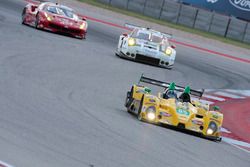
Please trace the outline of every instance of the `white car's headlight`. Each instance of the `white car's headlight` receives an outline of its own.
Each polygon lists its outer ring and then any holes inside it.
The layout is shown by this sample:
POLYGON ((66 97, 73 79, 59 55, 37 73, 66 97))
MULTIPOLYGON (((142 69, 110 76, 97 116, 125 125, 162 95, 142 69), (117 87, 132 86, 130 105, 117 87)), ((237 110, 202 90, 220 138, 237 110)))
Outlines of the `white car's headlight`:
POLYGON ((169 57, 172 53, 172 49, 168 47, 165 52, 169 57))
POLYGON ((128 40, 128 44, 129 46, 133 46, 137 43, 136 42, 134 38, 129 38, 128 40))

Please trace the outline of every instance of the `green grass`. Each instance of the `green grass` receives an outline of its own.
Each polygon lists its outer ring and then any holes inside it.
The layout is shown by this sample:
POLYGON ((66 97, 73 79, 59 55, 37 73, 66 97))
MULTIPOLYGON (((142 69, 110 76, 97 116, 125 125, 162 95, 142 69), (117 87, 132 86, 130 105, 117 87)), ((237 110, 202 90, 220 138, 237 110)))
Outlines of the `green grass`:
POLYGON ((109 10, 129 16, 130 16, 155 23, 179 30, 202 36, 208 38, 213 39, 229 44, 244 48, 249 49, 250 49, 250 44, 244 43, 240 41, 223 37, 212 33, 206 32, 199 30, 191 28, 181 25, 168 22, 162 20, 156 19, 133 12, 107 5, 99 2, 95 0, 78 0, 80 1, 91 5, 109 10))

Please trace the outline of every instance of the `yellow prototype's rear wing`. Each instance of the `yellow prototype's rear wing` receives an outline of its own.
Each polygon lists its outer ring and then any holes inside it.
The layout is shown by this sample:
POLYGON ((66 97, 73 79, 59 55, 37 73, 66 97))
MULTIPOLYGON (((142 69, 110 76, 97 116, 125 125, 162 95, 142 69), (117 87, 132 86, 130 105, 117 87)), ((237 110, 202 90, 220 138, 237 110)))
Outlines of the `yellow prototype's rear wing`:
MULTIPOLYGON (((157 86, 162 87, 167 89, 169 87, 170 83, 161 81, 154 79, 146 77, 142 74, 141 76, 138 84, 140 84, 140 82, 146 83, 157 86)), ((202 91, 198 90, 195 90, 191 89, 190 92, 191 95, 201 98, 204 92, 204 89, 200 90, 202 91)), ((176 84, 175 90, 179 92, 183 92, 185 89, 185 87, 177 85, 176 84)))

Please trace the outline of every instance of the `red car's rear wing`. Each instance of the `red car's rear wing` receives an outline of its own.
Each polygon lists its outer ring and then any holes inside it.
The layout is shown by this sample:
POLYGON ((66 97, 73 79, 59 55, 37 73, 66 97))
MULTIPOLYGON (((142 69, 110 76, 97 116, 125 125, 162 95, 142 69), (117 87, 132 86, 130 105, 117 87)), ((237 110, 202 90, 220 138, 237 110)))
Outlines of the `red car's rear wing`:
MULTIPOLYGON (((166 88, 168 88, 170 84, 171 83, 161 81, 154 79, 146 77, 142 74, 140 78, 139 83, 142 82, 150 84, 161 87, 166 88)), ((191 89, 190 92, 191 95, 201 98, 204 92, 204 89, 200 90, 202 91, 196 90, 191 89)), ((181 92, 183 92, 185 89, 185 87, 177 85, 176 84, 175 90, 181 92)))

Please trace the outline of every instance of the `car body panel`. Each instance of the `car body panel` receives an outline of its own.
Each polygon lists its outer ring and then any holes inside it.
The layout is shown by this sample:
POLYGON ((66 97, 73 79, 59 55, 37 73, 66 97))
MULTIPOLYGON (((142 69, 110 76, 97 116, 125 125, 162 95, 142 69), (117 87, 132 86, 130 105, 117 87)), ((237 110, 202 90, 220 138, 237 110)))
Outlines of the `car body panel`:
MULTIPOLYGON (((164 99, 161 92, 158 93, 158 95, 154 95, 144 90, 149 88, 138 84, 132 86, 131 90, 127 94, 126 102, 127 111, 132 112, 138 116, 138 114, 142 114, 140 116, 144 121, 149 122, 155 124, 164 124, 180 128, 199 133, 208 138, 216 140, 221 140, 220 131, 223 121, 223 114, 217 111, 213 111, 209 110, 208 104, 202 104, 197 100, 190 102, 192 103, 186 102, 182 102, 178 99, 172 98, 164 99), (147 116, 149 107, 155 108, 155 119, 149 119, 147 116), (208 129, 211 128, 211 121, 215 129, 212 134, 208 133, 208 129)), ((152 82, 156 82, 155 80, 152 82)))
POLYGON ((65 33, 72 36, 79 38, 85 38, 87 31, 88 25, 86 21, 86 20, 75 17, 70 18, 65 15, 58 14, 56 13, 52 13, 47 10, 50 7, 61 8, 66 9, 74 13, 73 10, 65 6, 60 5, 49 2, 45 2, 37 5, 31 4, 27 4, 23 11, 22 18, 22 23, 27 25, 34 26, 39 29, 42 29, 54 32, 65 33))
POLYGON ((130 34, 122 34, 119 38, 119 40, 116 54, 121 57, 135 61, 137 61, 154 65, 166 68, 171 68, 174 64, 176 55, 176 51, 173 46, 170 45, 167 37, 166 37, 160 32, 150 29, 144 28, 140 28, 136 27, 130 34), (139 35, 139 32, 147 34, 149 34, 150 38, 148 40, 144 39, 139 39, 141 38, 135 36, 135 30, 139 35), (158 36, 163 39, 159 42, 152 42, 152 37, 154 36, 158 36), (135 41, 135 44, 131 46, 130 44, 129 46, 129 41, 132 37, 135 41), (166 54, 166 53, 167 48, 171 53, 172 54, 166 54))

